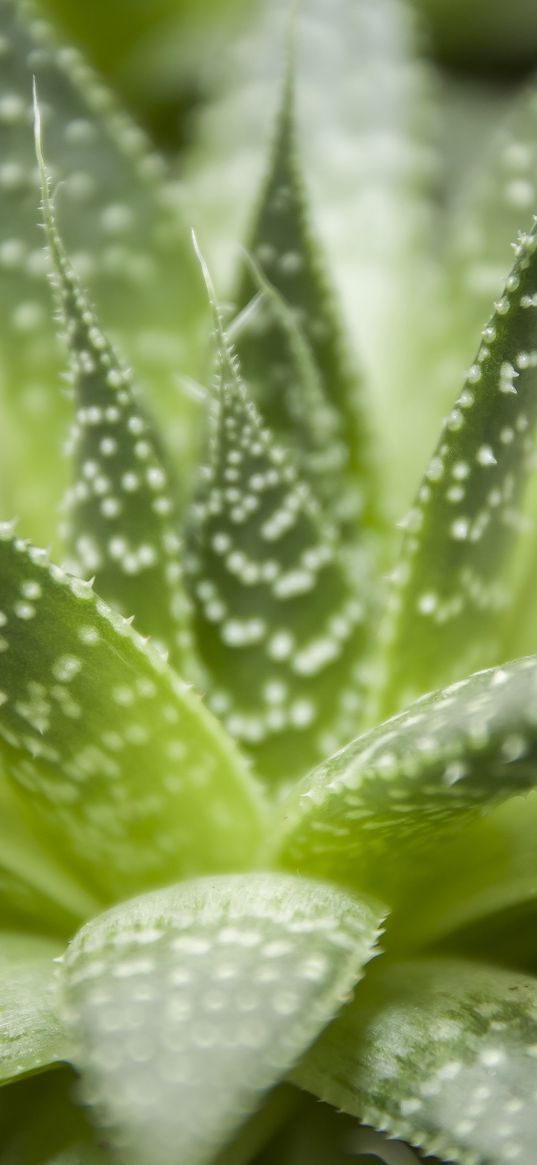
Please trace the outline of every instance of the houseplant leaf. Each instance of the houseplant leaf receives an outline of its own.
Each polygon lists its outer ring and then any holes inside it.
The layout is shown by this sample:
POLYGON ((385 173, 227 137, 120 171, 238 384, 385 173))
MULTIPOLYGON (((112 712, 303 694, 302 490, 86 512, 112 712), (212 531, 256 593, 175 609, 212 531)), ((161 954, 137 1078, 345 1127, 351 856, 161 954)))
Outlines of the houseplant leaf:
POLYGON ((14 932, 0 932, 0 1085, 21 1075, 42 1070, 65 1057, 67 1041, 58 1016, 55 995, 55 959, 62 954, 62 946, 56 941, 41 936, 14 932))
POLYGON ((380 919, 379 911, 334 887, 276 874, 250 875, 200 879, 135 899, 92 921, 76 936, 67 953, 64 966, 65 1016, 74 1040, 73 1060, 83 1070, 98 1117, 124 1162, 133 1165, 151 1160, 156 1165, 201 1165, 209 1162, 259 1102, 262 1094, 277 1082, 339 1008, 372 955, 380 919))
POLYGON ((95 1134, 83 1109, 75 1103, 78 1083, 74 1073, 65 1067, 7 1085, 0 1090, 0 1165, 105 1165, 111 1161, 110 1154, 104 1141, 95 1134))
MULTIPOLYGON (((426 457, 435 433, 422 401, 439 369, 436 343, 437 267, 431 242, 433 223, 430 195, 434 170, 428 81, 424 64, 416 59, 416 28, 408 5, 385 0, 372 6, 349 0, 336 0, 327 7, 323 0, 307 0, 295 12, 297 119, 302 175, 315 229, 330 264, 330 273, 353 346, 366 372, 374 418, 373 427, 380 440, 385 500, 396 517, 415 484, 416 455, 426 457), (399 401, 403 382, 413 440, 407 449, 400 444, 399 401)), ((265 160, 276 117, 289 27, 289 5, 271 0, 258 6, 258 16, 249 22, 229 53, 215 55, 211 79, 216 99, 200 113, 197 142, 187 161, 187 193, 191 218, 202 238, 213 270, 228 283, 236 262, 237 244, 247 238, 252 201, 264 180, 265 160)))
POLYGON ((332 526, 327 522, 306 485, 301 481, 289 454, 278 446, 251 399, 248 387, 241 381, 235 357, 215 306, 217 370, 210 424, 208 466, 202 473, 198 497, 189 516, 186 570, 196 614, 195 623, 198 646, 211 681, 210 703, 234 736, 253 754, 259 772, 274 782, 287 782, 347 737, 362 704, 359 677, 365 651, 364 610, 355 593, 359 579, 351 579, 332 526))
POLYGON ((521 969, 534 967, 537 953, 537 929, 533 923, 537 913, 537 877, 534 840, 537 827, 537 792, 512 798, 498 806, 485 816, 460 827, 452 843, 438 854, 439 862, 431 870, 430 890, 421 892, 410 886, 397 918, 398 937, 408 950, 408 940, 415 945, 426 934, 428 943, 452 951, 521 969))
POLYGON ((201 347, 198 329, 204 310, 192 287, 192 259, 178 204, 163 176, 162 163, 149 152, 143 135, 129 120, 73 48, 57 47, 50 28, 36 18, 31 3, 2 0, 0 11, 3 38, 0 92, 0 149, 2 160, 0 191, 0 304, 4 321, 1 356, 3 409, 10 439, 3 443, 2 491, 5 510, 23 515, 28 531, 43 537, 51 530, 50 517, 59 498, 65 474, 53 440, 42 442, 43 425, 60 440, 67 414, 61 394, 60 364, 49 319, 49 293, 46 283, 47 266, 36 216, 35 158, 31 132, 32 76, 37 76, 52 175, 65 177, 58 200, 63 232, 77 269, 95 294, 108 328, 120 331, 127 357, 134 360, 142 378, 150 381, 153 404, 162 408, 171 442, 184 454, 193 443, 187 438, 189 409, 176 388, 176 375, 196 370, 201 347))
POLYGON ((537 236, 534 231, 519 238, 515 265, 491 320, 485 329, 475 364, 471 367, 461 395, 446 420, 440 439, 406 523, 406 534, 397 568, 385 634, 385 680, 379 703, 384 714, 394 711, 425 690, 450 682, 468 670, 497 663, 502 657, 502 612, 515 600, 509 577, 521 527, 524 490, 534 462, 533 430, 537 413, 537 370, 535 308, 537 290, 537 236))
POLYGON ((105 336, 68 259, 57 230, 49 187, 50 183, 42 153, 38 100, 34 104, 37 157, 41 181, 44 224, 53 267, 56 296, 68 346, 76 409, 70 440, 78 477, 68 496, 70 542, 80 576, 96 578, 99 593, 125 616, 136 616, 137 627, 170 653, 170 660, 184 677, 195 675, 188 600, 183 588, 179 557, 179 514, 173 481, 151 422, 146 417, 130 373, 105 336))
POLYGON ((67 935, 98 908, 98 901, 46 842, 35 822, 31 823, 25 814, 23 802, 2 771, 0 784, 0 928, 22 927, 48 933, 67 935))
POLYGON ((262 819, 260 795, 237 751, 195 695, 133 631, 128 621, 117 615, 93 594, 90 585, 47 564, 45 554, 12 537, 8 528, 0 540, 0 600, 6 649, 2 654, 2 693, 0 711, 0 752, 5 769, 24 797, 24 805, 71 863, 105 900, 209 867, 229 869, 249 863, 258 845, 262 819))
POLYGON ((475 675, 417 701, 404 712, 357 739, 318 768, 289 795, 283 807, 279 858, 292 868, 300 867, 313 874, 348 879, 359 885, 375 884, 390 901, 402 891, 406 866, 411 877, 421 859, 425 883, 429 862, 422 860, 429 850, 433 855, 453 826, 459 829, 466 819, 507 799, 535 788, 537 743, 534 709, 537 686, 537 659, 532 657, 475 675))
POLYGON ((337 1107, 447 1160, 455 1160, 462 1165, 503 1165, 531 1159, 536 1131, 535 1090, 535 1057, 537 1053, 537 981, 532 977, 461 960, 437 959, 389 966, 378 964, 369 984, 327 1031, 292 1075, 296 1081, 337 1107))
MULTIPOLYGON (((268 298, 239 332, 238 351, 244 378, 250 384, 259 409, 278 441, 291 446, 313 480, 313 489, 323 501, 329 491, 332 515, 342 530, 342 536, 357 542, 361 527, 374 521, 377 497, 371 452, 372 442, 358 373, 353 364, 337 308, 326 277, 318 243, 310 225, 307 198, 302 180, 295 125, 294 63, 289 62, 268 173, 247 246, 268 281, 286 301, 303 334, 303 346, 307 347, 317 378, 315 399, 311 374, 296 357, 296 345, 273 297, 268 298), (311 458, 304 457, 303 446, 308 441, 317 447, 318 456, 329 444, 331 455, 339 454, 339 463, 319 475, 311 458)), ((244 264, 234 301, 243 311, 258 290, 258 282, 248 263, 244 264)))

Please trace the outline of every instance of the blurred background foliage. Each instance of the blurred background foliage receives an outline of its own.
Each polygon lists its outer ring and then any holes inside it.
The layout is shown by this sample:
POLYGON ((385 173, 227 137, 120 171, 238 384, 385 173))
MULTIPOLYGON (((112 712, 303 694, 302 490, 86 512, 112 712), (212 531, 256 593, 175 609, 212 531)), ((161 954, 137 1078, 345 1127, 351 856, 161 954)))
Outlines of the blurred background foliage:
MULTIPOLYGON (((91 4, 62 0, 37 0, 42 13, 64 29, 68 38, 81 46, 96 68, 105 76, 160 147, 172 153, 188 144, 195 132, 193 114, 210 92, 213 66, 237 27, 242 27, 263 0, 92 0, 91 4)), ((442 66, 441 94, 454 156, 463 163, 467 154, 467 145, 488 120, 496 120, 513 87, 537 66, 537 0, 412 0, 423 25, 425 50, 442 66)))
POLYGON ((64 31, 68 40, 79 45, 97 70, 105 77, 160 147, 172 151, 187 144, 191 135, 191 113, 211 90, 211 60, 252 13, 258 0, 92 0, 91 4, 70 0, 36 0, 43 15, 64 31))

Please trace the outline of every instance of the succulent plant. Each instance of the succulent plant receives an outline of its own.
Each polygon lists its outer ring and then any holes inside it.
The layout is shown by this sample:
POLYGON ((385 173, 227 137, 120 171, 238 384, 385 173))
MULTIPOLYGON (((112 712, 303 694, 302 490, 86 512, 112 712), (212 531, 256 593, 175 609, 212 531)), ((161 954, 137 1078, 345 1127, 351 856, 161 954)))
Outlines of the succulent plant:
POLYGON ((422 70, 408 63, 413 31, 401 4, 311 0, 295 18, 290 48, 282 9, 270 4, 233 71, 234 92, 215 101, 181 190, 74 51, 61 47, 25 2, 0 0, 0 258, 2 430, 0 564, 0 1165, 267 1165, 340 1164, 352 1156, 404 1164, 421 1152, 464 1165, 514 1165, 531 1160, 537 1127, 537 682, 533 468, 537 391, 537 232, 534 224, 537 98, 534 87, 520 95, 480 171, 449 211, 434 206, 422 70), (220 303, 207 266, 222 271, 212 232, 226 219, 231 243, 250 220, 220 303), (268 169, 250 209, 252 143, 271 123, 268 169), (447 415, 412 502, 421 453, 446 406, 447 415), (193 248, 185 224, 187 199, 202 222, 193 248), (399 550, 391 519, 409 501, 399 550), (322 210, 327 177, 333 185, 331 215, 322 210), (259 88, 241 87, 245 59, 259 88), (211 320, 215 369, 206 373, 211 320), (55 347, 53 297, 63 345, 55 347), (69 418, 68 458, 58 456, 69 418), (507 245, 518 229, 512 271, 507 245))

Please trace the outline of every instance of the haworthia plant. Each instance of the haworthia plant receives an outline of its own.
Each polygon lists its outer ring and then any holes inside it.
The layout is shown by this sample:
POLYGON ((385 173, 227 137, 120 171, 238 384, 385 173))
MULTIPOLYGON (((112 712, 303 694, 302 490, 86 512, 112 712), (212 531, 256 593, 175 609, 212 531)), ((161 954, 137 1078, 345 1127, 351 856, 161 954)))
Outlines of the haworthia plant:
POLYGON ((0 301, 3 305, 0 402, 0 1165, 342 1165, 351 1156, 409 1165, 417 1149, 458 1165, 518 1165, 531 1160, 536 1137, 537 865, 537 611, 532 524, 537 334, 536 236, 528 182, 513 186, 512 169, 526 164, 534 90, 519 97, 517 151, 509 147, 509 216, 472 191, 441 223, 445 267, 427 241, 438 207, 426 200, 428 161, 418 109, 422 74, 409 60, 410 26, 402 0, 338 0, 332 7, 308 0, 296 11, 260 2, 249 55, 270 94, 262 108, 244 95, 241 65, 226 132, 227 166, 206 159, 205 188, 187 164, 192 199, 216 183, 229 254, 238 217, 248 224, 217 296, 202 251, 212 260, 214 219, 192 249, 164 171, 75 54, 59 47, 24 0, 0 0, 0 301), (470 219, 486 224, 473 249, 481 264, 503 266, 473 334, 474 363, 450 385, 451 408, 429 460, 418 452, 440 416, 447 373, 471 359, 460 314, 476 315, 475 280, 461 277, 470 219), (385 520, 395 499, 406 519, 399 558, 385 520), (353 299, 338 239, 362 258, 353 299), (212 312, 215 376, 199 380, 212 312), (253 191, 248 160, 261 119, 257 169, 266 175, 253 191), (65 496, 55 547, 45 552, 57 503, 65 496), (514 268, 505 236, 517 203, 514 268), (340 111, 329 135, 321 125, 320 91, 327 114, 340 111), (226 181, 239 174, 234 218, 226 181), (337 175, 331 212, 320 195, 337 175), (189 405, 176 386, 189 382, 198 403, 189 405), (54 349, 55 308, 65 346, 54 349), (71 415, 65 467, 58 460, 71 415), (31 125, 31 75, 38 93, 31 125), (356 44, 369 63, 356 70, 356 44))

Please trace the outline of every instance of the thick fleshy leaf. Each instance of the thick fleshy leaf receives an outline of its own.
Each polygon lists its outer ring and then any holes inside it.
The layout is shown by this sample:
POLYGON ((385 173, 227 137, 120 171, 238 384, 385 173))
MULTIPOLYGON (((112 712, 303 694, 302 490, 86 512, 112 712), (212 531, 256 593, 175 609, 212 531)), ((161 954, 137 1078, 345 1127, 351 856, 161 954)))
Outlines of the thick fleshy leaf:
POLYGON ((170 653, 170 661, 186 679, 195 676, 188 601, 182 585, 178 536, 179 516, 173 483, 151 424, 145 415, 130 373, 105 336, 70 263, 57 230, 41 144, 39 107, 35 102, 36 148, 41 180, 44 224, 53 267, 56 297, 68 347, 76 411, 71 434, 71 451, 78 477, 68 496, 68 539, 75 557, 74 568, 82 577, 95 577, 98 592, 125 616, 135 616, 137 628, 170 653))
MULTIPOLYGON (((323 0, 307 0, 294 15, 298 138, 304 161, 304 177, 315 220, 334 268, 346 317, 366 355, 370 373, 386 379, 378 364, 388 356, 381 350, 388 308, 390 326, 401 314, 400 289, 410 254, 417 262, 427 236, 431 218, 427 201, 432 168, 430 107, 425 99, 426 82, 424 66, 416 60, 416 31, 409 7, 400 0, 382 0, 375 8, 349 0, 335 0, 328 11, 323 0)), ((213 77, 215 99, 201 111, 198 141, 187 164, 194 220, 210 232, 209 255, 220 275, 230 274, 236 243, 245 238, 251 203, 262 177, 278 104, 289 29, 289 7, 285 0, 266 0, 256 6, 229 51, 215 59, 213 77)))
MULTIPOLYGON (((294 14, 298 140, 303 180, 312 215, 353 344, 366 371, 378 435, 383 444, 382 468, 385 499, 390 498, 395 516, 401 515, 402 497, 410 499, 416 480, 416 459, 422 465, 436 435, 422 401, 439 366, 438 349, 428 342, 436 326, 435 247, 431 245, 431 111, 423 65, 415 60, 415 31, 409 7, 401 0, 376 0, 375 5, 348 0, 304 0, 294 14), (403 383, 412 442, 401 443, 400 402, 403 383)), ((289 23, 288 0, 263 0, 248 7, 250 18, 230 53, 216 53, 212 77, 217 100, 203 108, 196 146, 186 161, 191 221, 197 226, 217 275, 227 281, 236 261, 236 247, 247 237, 251 208, 263 177, 278 104, 289 23)))
POLYGON ((21 799, 2 773, 0 779, 0 928, 22 927, 67 936, 88 917, 98 909, 98 900, 77 880, 73 872, 45 842, 38 828, 33 828, 25 815, 21 799))
POLYGON ((74 1038, 73 1061, 83 1070, 98 1117, 124 1162, 135 1165, 207 1165, 259 1102, 262 1094, 279 1081, 338 1010, 371 958, 380 920, 379 912, 336 887, 274 873, 205 879, 156 892, 120 906, 88 924, 75 939, 66 953, 64 973, 66 1019, 74 1038))
POLYGON ((216 313, 217 375, 210 433, 209 464, 203 475, 198 501, 192 508, 186 569, 196 609, 196 625, 199 648, 212 683, 210 704, 232 733, 253 753, 260 772, 272 780, 287 782, 347 738, 359 715, 362 697, 360 680, 365 641, 363 606, 355 594, 360 585, 358 577, 351 582, 332 527, 324 519, 306 485, 300 479, 288 454, 276 444, 240 379, 235 359, 216 313))
POLYGON ((0 92, 0 305, 3 321, 1 350, 3 427, 1 487, 5 497, 4 511, 19 513, 34 536, 53 531, 52 521, 66 471, 56 452, 68 413, 59 390, 61 364, 50 319, 50 293, 46 283, 47 264, 36 212, 39 197, 32 132, 32 76, 37 78, 53 178, 63 178, 57 205, 69 253, 96 298, 107 326, 120 334, 128 357, 151 386, 155 407, 161 406, 174 448, 186 458, 193 441, 187 422, 192 410, 177 392, 175 377, 198 367, 192 351, 200 349, 197 326, 207 327, 192 270, 191 249, 181 221, 177 200, 164 184, 161 162, 149 153, 142 133, 117 109, 113 99, 73 49, 56 46, 49 29, 25 0, 0 0, 1 69, 0 92))
POLYGON ((78 1081, 71 1070, 63 1068, 8 1085, 0 1090, 0 1165, 111 1165, 112 1159, 105 1142, 91 1128, 88 1117, 78 1102, 78 1081))
POLYGON ((533 432, 537 415, 537 233, 519 237, 516 263, 487 328, 475 363, 470 369, 462 393, 448 417, 414 505, 406 520, 406 534, 399 563, 395 572, 390 614, 386 630, 386 676, 381 701, 383 715, 393 711, 429 688, 448 683, 466 671, 496 663, 502 658, 502 614, 513 599, 508 577, 523 522, 523 490, 535 461, 533 432))
POLYGON ((536 1092, 537 1088, 537 980, 532 977, 464 961, 436 959, 391 966, 380 961, 365 988, 323 1036, 294 1073, 296 1081, 343 1110, 458 1165, 524 1165, 533 1158, 537 1126, 536 1092))
MULTIPOLYGON (((356 541, 359 525, 370 523, 377 500, 372 469, 371 440, 357 371, 353 368, 335 303, 323 269, 318 243, 310 225, 306 194, 301 177, 295 128, 293 66, 289 66, 269 169, 255 221, 247 245, 271 285, 280 293, 299 323, 317 375, 316 394, 312 393, 312 376, 296 357, 296 347, 274 300, 262 303, 239 333, 238 351, 243 373, 263 417, 279 441, 292 448, 297 460, 312 480, 313 492, 328 503, 343 532, 356 541), (317 451, 317 460, 307 455, 308 444, 317 451), (332 461, 326 466, 327 445, 332 461), (326 459, 318 463, 323 451, 326 459)), ((258 290, 258 282, 248 263, 244 264, 235 300, 240 311, 245 309, 258 290)))
MULTIPOLYGON (((404 887, 405 865, 412 876, 419 853, 435 852, 453 825, 458 829, 472 814, 536 787, 537 735, 535 709, 537 694, 537 659, 533 657, 473 676, 417 701, 409 709, 352 742, 303 781, 283 805, 281 852, 286 865, 318 874, 349 878, 362 886, 375 883, 388 900, 398 897, 404 887)), ((421 870, 425 884, 428 877, 426 863, 421 870)))
POLYGON ((254 259, 249 254, 246 261, 252 277, 252 287, 258 289, 236 321, 238 351, 242 371, 262 415, 278 440, 289 449, 302 477, 309 485, 328 516, 339 526, 345 541, 354 547, 364 539, 359 517, 363 509, 363 489, 349 472, 347 438, 343 434, 340 414, 326 398, 314 354, 298 318, 298 314, 266 276, 254 259))
POLYGON ((24 796, 24 804, 70 859, 75 870, 83 871, 106 898, 208 868, 229 869, 248 863, 258 844, 261 818, 259 795, 237 751, 198 699, 124 621, 93 595, 90 585, 47 564, 45 553, 28 547, 5 531, 0 541, 0 604, 2 628, 0 719, 0 749, 5 769, 24 796))
POLYGON ((56 968, 54 962, 62 953, 63 947, 53 940, 36 935, 12 932, 0 934, 0 1084, 22 1075, 39 1071, 65 1057, 67 1041, 58 1013, 56 997, 56 968))

